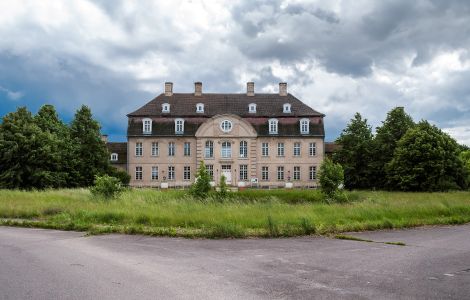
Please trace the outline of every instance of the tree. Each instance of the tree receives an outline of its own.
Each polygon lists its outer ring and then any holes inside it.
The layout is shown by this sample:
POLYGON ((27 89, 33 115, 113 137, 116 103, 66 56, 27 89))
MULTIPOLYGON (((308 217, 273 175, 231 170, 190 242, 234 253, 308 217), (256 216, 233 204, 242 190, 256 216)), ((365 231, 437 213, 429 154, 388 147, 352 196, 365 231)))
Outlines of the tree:
POLYGON ((458 157, 459 153, 459 148, 457 143, 448 135, 436 127, 423 120, 417 124, 417 126, 408 130, 398 143, 392 161, 386 167, 386 171, 388 179, 388 185, 393 188, 406 191, 432 191, 465 188, 466 184, 465 171, 462 160, 458 157))
POLYGON ((470 184, 470 150, 466 150, 461 152, 460 152, 459 156, 463 163, 465 167, 466 176, 467 180, 466 178, 467 188, 470 184))
POLYGON ((398 142, 407 131, 415 125, 411 117, 407 114, 405 112, 403 107, 397 107, 388 112, 386 119, 382 122, 382 126, 376 128, 376 135, 372 145, 372 152, 370 166, 372 174, 371 177, 372 178, 371 182, 372 186, 379 188, 385 188, 387 182, 386 178, 385 165, 391 161, 398 142))
POLYGON ((340 187, 343 183, 344 179, 344 174, 343 169, 340 164, 336 164, 329 159, 327 157, 323 162, 320 168, 319 177, 320 187, 323 194, 329 199, 334 199, 336 194, 338 193, 340 187))
POLYGON ((354 117, 340 135, 336 142, 343 146, 333 156, 334 161, 341 164, 344 170, 344 178, 345 186, 349 189, 360 188, 367 188, 371 186, 370 177, 370 170, 369 166, 372 144, 372 133, 371 128, 367 123, 367 119, 363 119, 359 113, 356 113, 354 117))
POLYGON ((87 106, 83 105, 76 113, 71 125, 71 137, 74 144, 74 157, 78 158, 76 168, 77 172, 76 177, 76 182, 78 186, 88 186, 92 185, 95 177, 95 175, 102 175, 107 173, 109 169, 108 153, 104 142, 101 140, 100 127, 99 123, 93 119, 91 111, 87 106))
POLYGON ((211 180, 210 176, 207 170, 203 161, 201 161, 196 175, 196 179, 192 186, 191 187, 190 193, 194 196, 199 198, 203 198, 206 197, 209 192, 211 188, 210 182, 211 180))

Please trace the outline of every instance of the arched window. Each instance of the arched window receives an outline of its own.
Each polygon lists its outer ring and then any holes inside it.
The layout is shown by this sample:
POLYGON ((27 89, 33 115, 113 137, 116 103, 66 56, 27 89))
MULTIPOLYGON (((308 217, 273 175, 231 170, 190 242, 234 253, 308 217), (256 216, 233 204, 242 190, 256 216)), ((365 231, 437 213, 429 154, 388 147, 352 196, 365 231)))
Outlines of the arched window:
POLYGON ((231 158, 231 142, 227 141, 223 141, 225 142, 222 142, 221 155, 222 158, 231 158))
POLYGON ((250 103, 252 104, 249 104, 249 113, 256 113, 256 106, 258 106, 254 103, 250 103))
POLYGON ((204 113, 204 104, 202 103, 198 103, 196 106, 196 112, 199 113, 204 113))
POLYGON ((309 119, 301 119, 300 122, 300 133, 303 134, 309 134, 309 121, 310 123, 309 119))
POLYGON ((180 134, 184 133, 184 120, 179 118, 177 119, 175 119, 175 132, 176 134, 180 134))
POLYGON ((283 106, 283 113, 291 113, 291 104, 287 103, 286 102, 283 106))
POLYGON ((269 134, 277 134, 278 132, 278 120, 276 119, 270 119, 269 122, 269 134))
POLYGON ((248 145, 247 141, 241 141, 240 144, 240 157, 244 158, 248 157, 248 145))
POLYGON ((209 140, 205 142, 205 158, 213 158, 214 156, 214 145, 213 141, 209 140))
POLYGON ((152 120, 148 118, 144 118, 146 119, 143 119, 143 133, 151 133, 152 131, 152 120))
POLYGON ((170 104, 166 103, 163 103, 162 106, 162 113, 169 113, 170 111, 170 104))
POLYGON ((112 153, 111 156, 111 161, 117 161, 118 159, 118 154, 116 153, 112 153))
POLYGON ((225 132, 230 132, 232 129, 232 122, 228 120, 223 120, 220 125, 221 130, 225 132))

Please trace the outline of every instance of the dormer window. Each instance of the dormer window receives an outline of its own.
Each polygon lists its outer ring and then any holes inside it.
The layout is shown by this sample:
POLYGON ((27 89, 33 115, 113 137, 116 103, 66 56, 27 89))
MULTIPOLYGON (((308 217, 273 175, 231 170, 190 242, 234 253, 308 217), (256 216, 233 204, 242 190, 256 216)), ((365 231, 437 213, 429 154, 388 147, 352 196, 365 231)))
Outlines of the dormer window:
POLYGON ((283 113, 291 113, 291 104, 287 103, 286 102, 283 106, 283 113))
POLYGON ((170 111, 170 104, 166 103, 163 103, 162 106, 162 113, 169 113, 170 111))
POLYGON ((148 134, 152 132, 152 120, 148 118, 144 119, 143 120, 143 133, 147 133, 148 134))
POLYGON ((176 119, 175 122, 175 133, 178 134, 183 134, 184 132, 184 120, 182 119, 176 119))
POLYGON ((269 134, 277 134, 278 132, 278 120, 276 119, 270 119, 269 122, 269 134))
POLYGON ((199 102, 196 106, 196 112, 199 113, 204 113, 204 104, 200 103, 199 102))
POLYGON ((252 103, 250 104, 249 105, 249 113, 256 113, 256 104, 252 103))
POLYGON ((300 122, 300 133, 303 134, 309 134, 309 124, 310 120, 308 119, 301 119, 300 122))
POLYGON ((110 160, 113 161, 117 161, 118 159, 118 154, 116 153, 112 153, 111 156, 110 160))

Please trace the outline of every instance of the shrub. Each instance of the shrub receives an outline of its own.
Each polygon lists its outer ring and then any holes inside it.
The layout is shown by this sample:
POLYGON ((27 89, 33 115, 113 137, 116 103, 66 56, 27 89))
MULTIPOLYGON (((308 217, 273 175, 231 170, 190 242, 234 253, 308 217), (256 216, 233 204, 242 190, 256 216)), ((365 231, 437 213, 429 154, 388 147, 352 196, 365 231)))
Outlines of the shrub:
POLYGON ((112 177, 108 175, 101 176, 95 176, 94 186, 90 190, 93 195, 97 196, 101 196, 108 199, 117 197, 121 193, 123 189, 121 183, 121 182, 118 178, 112 177))
POLYGON ((211 179, 209 174, 206 169, 205 165, 203 161, 201 161, 200 164, 198 171, 196 175, 196 179, 195 181, 192 185, 190 190, 190 194, 198 198, 205 198, 210 190, 211 190, 210 181, 211 179))
POLYGON ((344 176, 343 169, 340 164, 336 164, 326 157, 320 168, 320 177, 319 179, 322 193, 323 193, 327 202, 345 202, 347 199, 342 191, 339 190, 342 185, 344 180, 344 176))
POLYGON ((123 185, 127 186, 129 184, 131 177, 126 171, 120 169, 114 168, 116 167, 111 167, 111 170, 108 175, 116 178, 119 179, 122 184, 123 185))
POLYGON ((219 200, 224 200, 227 198, 228 194, 228 190, 226 182, 226 178, 223 174, 220 178, 219 185, 219 191, 217 192, 217 196, 219 200))

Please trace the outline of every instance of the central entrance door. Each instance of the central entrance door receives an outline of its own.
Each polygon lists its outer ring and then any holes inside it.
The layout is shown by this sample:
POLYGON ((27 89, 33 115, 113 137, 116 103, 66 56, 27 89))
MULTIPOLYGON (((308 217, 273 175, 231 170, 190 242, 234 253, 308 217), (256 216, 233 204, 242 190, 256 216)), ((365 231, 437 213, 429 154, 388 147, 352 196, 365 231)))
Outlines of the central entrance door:
POLYGON ((221 175, 224 175, 226 179, 226 182, 227 184, 231 184, 232 182, 232 178, 231 165, 222 165, 221 168, 222 170, 221 175))

